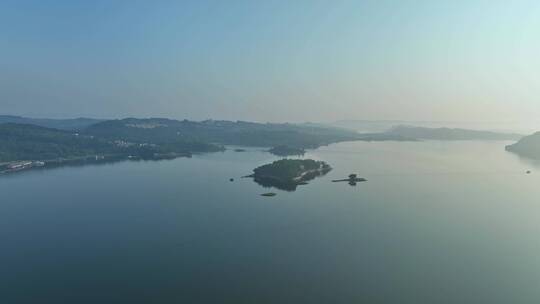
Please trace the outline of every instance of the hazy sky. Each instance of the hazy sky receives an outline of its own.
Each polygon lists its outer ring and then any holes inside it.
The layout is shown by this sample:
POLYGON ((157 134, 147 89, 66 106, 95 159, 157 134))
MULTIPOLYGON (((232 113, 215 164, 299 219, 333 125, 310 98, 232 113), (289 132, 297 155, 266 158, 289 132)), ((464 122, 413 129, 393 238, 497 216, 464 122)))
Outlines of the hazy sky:
POLYGON ((89 116, 109 118, 126 116, 273 121, 328 121, 344 119, 385 119, 475 121, 535 121, 540 115, 540 1, 338 1, 292 0, 286 1, 85 1, 1 0, 0 5, 0 113, 45 117, 89 116))

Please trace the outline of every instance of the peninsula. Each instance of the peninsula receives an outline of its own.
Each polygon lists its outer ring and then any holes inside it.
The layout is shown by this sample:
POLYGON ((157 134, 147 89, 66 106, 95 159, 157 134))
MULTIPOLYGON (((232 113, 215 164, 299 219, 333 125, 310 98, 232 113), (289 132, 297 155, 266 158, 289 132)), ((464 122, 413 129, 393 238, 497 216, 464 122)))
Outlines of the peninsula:
POLYGON ((539 160, 540 158, 540 131, 533 134, 524 137, 515 143, 510 145, 506 146, 506 150, 514 153, 522 157, 539 160))

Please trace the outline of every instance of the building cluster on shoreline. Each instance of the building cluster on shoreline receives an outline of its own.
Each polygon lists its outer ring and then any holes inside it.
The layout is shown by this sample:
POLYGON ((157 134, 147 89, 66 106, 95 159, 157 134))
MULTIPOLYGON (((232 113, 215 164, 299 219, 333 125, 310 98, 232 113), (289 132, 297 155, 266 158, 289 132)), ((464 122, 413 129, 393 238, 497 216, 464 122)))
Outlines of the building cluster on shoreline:
POLYGON ((19 171, 32 168, 45 166, 45 162, 41 161, 19 161, 15 162, 12 162, 5 165, 4 166, 0 171, 2 173, 6 173, 19 171))

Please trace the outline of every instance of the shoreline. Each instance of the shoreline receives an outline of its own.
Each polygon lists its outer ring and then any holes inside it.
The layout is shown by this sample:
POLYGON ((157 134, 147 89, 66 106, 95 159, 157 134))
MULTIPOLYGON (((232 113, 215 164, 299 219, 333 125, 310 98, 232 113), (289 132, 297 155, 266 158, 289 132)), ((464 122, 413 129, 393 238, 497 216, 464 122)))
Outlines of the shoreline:
POLYGON ((189 153, 172 153, 156 155, 150 158, 121 154, 97 155, 90 155, 73 158, 66 158, 46 160, 25 160, 1 163, 4 168, 0 169, 0 176, 3 176, 32 171, 43 170, 65 167, 73 167, 97 164, 103 164, 120 162, 125 161, 150 161, 171 160, 184 157, 189 158, 198 153, 189 153))

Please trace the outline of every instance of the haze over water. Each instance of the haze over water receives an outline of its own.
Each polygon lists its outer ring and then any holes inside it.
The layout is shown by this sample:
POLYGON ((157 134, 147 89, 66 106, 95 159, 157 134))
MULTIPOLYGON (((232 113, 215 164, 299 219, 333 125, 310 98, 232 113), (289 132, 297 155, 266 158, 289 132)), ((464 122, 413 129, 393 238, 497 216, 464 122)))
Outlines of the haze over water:
MULTIPOLYGON (((540 96, 540 0, 469 0, 465 1, 367 0, 222 1, 210 0, 92 0, 0 0, 0 304, 217 303, 285 303, 538 304, 540 297, 540 163, 516 156, 540 157, 540 96), (277 159, 265 150, 296 152, 330 142, 342 142, 308 151, 304 157, 327 162, 334 170, 291 192, 263 188, 245 175, 277 159), (503 135, 459 130, 410 130, 381 133, 396 125, 460 128, 511 133, 503 135), (354 186, 331 182, 352 175, 369 179, 354 186), (230 144, 267 147, 210 153, 230 144), (452 139, 511 139, 516 141, 452 141, 452 139), (348 140, 392 140, 387 142, 352 142, 348 140), (414 139, 444 139, 449 141, 418 141, 414 139), (322 127, 344 127, 354 132, 322 127), (134 160, 105 164, 120 159, 134 160)), ((309 177, 326 171, 323 163, 295 161, 275 164, 253 179, 295 186, 309 177)))
POLYGON ((237 120, 285 122, 328 121, 352 119, 419 120, 425 121, 536 122, 540 114, 538 99, 540 92, 540 42, 540 2, 528 0, 506 1, 497 0, 447 1, 315 1, 181 1, 69 1, 5 0, 0 3, 0 106, 2 113, 34 117, 162 117, 202 120, 207 118, 237 120))
POLYGON ((249 179, 238 179, 257 166, 276 159, 268 153, 252 148, 243 153, 229 151, 167 161, 131 162, 27 172, 0 177, 0 237, 2 241, 0 283, 3 303, 37 303, 41 298, 53 303, 102 303, 119 301, 129 303, 338 303, 538 303, 540 275, 539 242, 540 214, 539 196, 540 167, 505 151, 506 142, 461 141, 453 142, 426 141, 422 142, 341 143, 311 151, 306 157, 327 161, 335 170, 292 193, 274 190, 278 195, 272 198, 258 196, 267 191, 249 179), (370 180, 355 187, 330 181, 354 172, 370 180))

